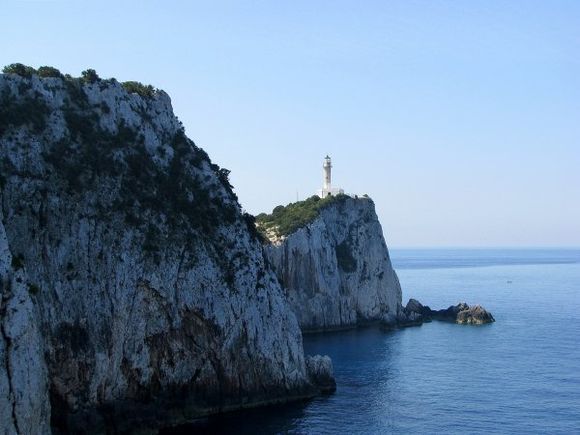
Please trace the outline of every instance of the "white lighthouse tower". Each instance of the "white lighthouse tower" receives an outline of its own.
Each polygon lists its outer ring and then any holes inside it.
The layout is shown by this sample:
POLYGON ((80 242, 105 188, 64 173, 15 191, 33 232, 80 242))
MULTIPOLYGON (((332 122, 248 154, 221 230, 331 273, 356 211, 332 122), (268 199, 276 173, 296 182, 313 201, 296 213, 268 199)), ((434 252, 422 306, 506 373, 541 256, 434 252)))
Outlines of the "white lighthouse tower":
POLYGON ((318 196, 323 198, 340 194, 344 194, 344 190, 339 188, 332 188, 332 163, 331 158, 327 155, 324 160, 323 167, 323 188, 317 192, 318 196))
POLYGON ((323 176, 324 180, 323 187, 323 191, 330 192, 331 190, 331 177, 332 165, 331 158, 327 155, 325 159, 324 158, 323 169, 323 176))

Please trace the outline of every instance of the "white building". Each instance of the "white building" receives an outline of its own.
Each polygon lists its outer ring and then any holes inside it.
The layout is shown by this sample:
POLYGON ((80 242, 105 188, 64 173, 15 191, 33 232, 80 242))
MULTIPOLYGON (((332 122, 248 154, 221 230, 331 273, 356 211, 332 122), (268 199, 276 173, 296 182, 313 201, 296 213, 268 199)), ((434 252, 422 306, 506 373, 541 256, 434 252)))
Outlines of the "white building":
POLYGON ((329 196, 333 196, 341 194, 344 194, 344 190, 339 188, 332 188, 332 167, 331 158, 327 155, 324 160, 323 167, 323 188, 316 193, 320 198, 324 198, 329 196))

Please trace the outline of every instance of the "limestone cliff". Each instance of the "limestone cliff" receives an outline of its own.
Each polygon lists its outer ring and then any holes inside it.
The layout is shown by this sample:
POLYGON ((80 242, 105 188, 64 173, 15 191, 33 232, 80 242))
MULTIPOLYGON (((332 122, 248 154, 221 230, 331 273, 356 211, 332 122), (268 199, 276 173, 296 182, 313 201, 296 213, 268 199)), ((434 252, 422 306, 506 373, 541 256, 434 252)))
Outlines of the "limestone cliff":
MULTIPOLYGON (((309 396, 318 391, 307 373, 299 325, 288 307, 276 277, 266 265, 251 217, 243 215, 227 178, 228 172, 218 167, 186 137, 165 93, 88 75, 81 79, 0 74, 0 426, 8 433, 46 433, 52 430, 125 430, 140 425, 155 427, 212 412, 309 396)), ((361 275, 389 283, 395 278, 386 272, 381 279, 376 264, 358 265, 361 275)), ((376 307, 362 307, 362 313, 379 317, 395 301, 380 297, 376 307)))
POLYGON ((395 325, 398 316, 403 315, 401 307, 401 288, 396 274, 392 267, 380 223, 376 214, 373 201, 369 198, 352 198, 342 194, 341 196, 319 200, 315 197, 308 200, 303 205, 290 205, 287 212, 282 208, 276 208, 271 216, 262 215, 258 217, 259 224, 271 240, 265 247, 266 255, 286 292, 289 301, 304 331, 338 329, 367 323, 382 322, 395 325), (291 226, 286 222, 299 222, 301 225, 291 226))

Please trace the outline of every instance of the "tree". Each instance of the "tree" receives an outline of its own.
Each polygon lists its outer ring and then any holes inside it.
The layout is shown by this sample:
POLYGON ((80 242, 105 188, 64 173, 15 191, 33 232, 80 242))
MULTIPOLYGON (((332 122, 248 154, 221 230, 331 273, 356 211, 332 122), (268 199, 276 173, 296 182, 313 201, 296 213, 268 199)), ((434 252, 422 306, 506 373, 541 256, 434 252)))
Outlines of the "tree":
POLYGON ((37 73, 35 69, 29 66, 24 65, 20 63, 15 63, 8 65, 3 68, 2 72, 8 74, 16 74, 22 77, 30 78, 33 74, 37 73))
POLYGON ((47 66, 42 66, 40 67, 39 67, 37 72, 40 77, 49 77, 62 78, 63 76, 61 72, 57 69, 53 67, 47 66))
POLYGON ((94 83, 100 80, 100 78, 94 69, 88 69, 81 72, 81 78, 84 82, 89 83, 94 83))
POLYGON ((150 85, 145 85, 139 82, 135 81, 129 81, 121 83, 128 93, 135 93, 143 97, 152 97, 155 92, 155 88, 150 85))

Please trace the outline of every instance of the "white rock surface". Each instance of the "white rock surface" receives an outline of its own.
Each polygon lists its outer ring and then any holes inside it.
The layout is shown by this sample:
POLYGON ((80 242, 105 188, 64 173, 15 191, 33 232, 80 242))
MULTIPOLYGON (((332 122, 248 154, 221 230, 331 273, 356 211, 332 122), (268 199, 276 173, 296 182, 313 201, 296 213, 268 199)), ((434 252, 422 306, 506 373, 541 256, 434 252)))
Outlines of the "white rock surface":
POLYGON ((3 225, 0 230, 0 256, 2 291, 0 353, 0 426, 8 433, 48 433, 51 414, 57 428, 67 431, 79 426, 102 432, 112 420, 120 431, 138 424, 154 426, 221 410, 312 395, 315 389, 307 376, 299 326, 273 273, 266 267, 260 243, 251 233, 223 171, 209 161, 206 154, 184 138, 167 95, 161 91, 148 98, 128 93, 114 80, 81 85, 55 78, 26 79, 13 75, 0 75, 0 97, 4 106, 29 121, 0 124, 0 207, 3 225), (42 101, 47 106, 35 123, 29 122, 42 101), (16 271, 11 266, 14 255, 22 259, 23 267, 16 271))
POLYGON ((24 268, 14 268, 0 210, 0 362, 0 427, 7 433, 45 434, 50 432, 48 423, 49 419, 48 391, 42 341, 39 331, 39 317, 30 297, 24 268))
POLYGON ((394 324, 401 309, 401 289, 398 278, 392 267, 381 227, 372 200, 368 198, 345 197, 324 207, 314 221, 290 235, 281 242, 267 245, 265 249, 266 255, 284 288, 303 331, 324 330, 348 327, 373 322, 383 322, 394 324))

